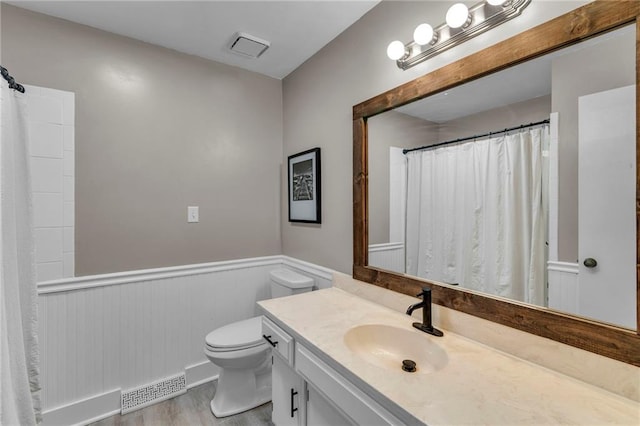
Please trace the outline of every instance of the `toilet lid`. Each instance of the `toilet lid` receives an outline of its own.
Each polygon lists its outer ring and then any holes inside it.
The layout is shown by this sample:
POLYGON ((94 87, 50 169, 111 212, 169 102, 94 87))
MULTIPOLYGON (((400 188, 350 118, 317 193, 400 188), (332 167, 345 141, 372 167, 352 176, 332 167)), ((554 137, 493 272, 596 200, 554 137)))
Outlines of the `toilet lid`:
POLYGON ((235 348, 242 348, 254 346, 264 342, 262 335, 262 315, 245 320, 235 322, 219 328, 209 333, 205 339, 208 346, 212 348, 228 349, 235 348))

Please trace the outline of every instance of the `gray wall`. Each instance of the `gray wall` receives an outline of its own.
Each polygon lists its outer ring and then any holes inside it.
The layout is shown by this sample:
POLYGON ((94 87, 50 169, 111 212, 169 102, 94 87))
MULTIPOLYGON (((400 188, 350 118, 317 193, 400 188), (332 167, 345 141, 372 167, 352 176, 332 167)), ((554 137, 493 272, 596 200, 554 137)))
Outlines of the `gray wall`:
MULTIPOLYGON (((578 97, 589 94, 634 84, 636 79, 635 46, 635 31, 625 31, 624 36, 610 39, 588 49, 583 49, 571 54, 555 59, 552 64, 552 110, 559 113, 559 134, 558 171, 560 184, 559 188, 558 223, 558 256, 560 261, 573 262, 578 261, 578 97)), ((603 38, 611 37, 611 34, 604 34, 603 38)))
POLYGON ((281 254, 280 221, 280 171, 282 160, 282 90, 281 81, 98 30, 2 4, 2 64, 23 83, 76 92, 76 275, 83 275, 276 254, 281 254), (186 224, 187 205, 200 206, 200 224, 186 224))
POLYGON ((438 141, 438 124, 394 111, 390 111, 371 118, 368 123, 369 135, 369 184, 372 189, 369 195, 369 244, 389 243, 390 211, 390 174, 389 147, 395 147, 408 148, 426 145, 438 141))
MULTIPOLYGON (((585 1, 550 2, 534 0, 521 16, 425 62, 407 71, 400 70, 386 55, 386 48, 389 42, 396 39, 407 41, 411 39, 414 28, 424 20, 433 19, 435 24, 442 22, 450 2, 435 1, 431 2, 382 2, 283 80, 284 118, 284 157, 317 146, 322 147, 323 187, 323 224, 318 226, 306 226, 289 223, 285 214, 282 220, 283 253, 348 273, 352 271, 352 106, 385 91, 551 19, 583 5, 585 1)), ((281 188, 285 191, 286 177, 282 178, 281 188)))
POLYGON ((539 121, 549 118, 551 111, 551 95, 546 95, 535 98, 471 115, 443 123, 442 124, 439 136, 441 141, 471 136, 477 134, 482 134, 487 132, 539 121))

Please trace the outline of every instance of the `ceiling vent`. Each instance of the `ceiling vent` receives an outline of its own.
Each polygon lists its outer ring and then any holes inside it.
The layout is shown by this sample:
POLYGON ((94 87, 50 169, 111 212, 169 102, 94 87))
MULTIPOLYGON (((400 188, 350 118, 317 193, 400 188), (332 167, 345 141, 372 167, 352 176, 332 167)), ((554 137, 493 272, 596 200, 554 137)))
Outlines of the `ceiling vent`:
POLYGON ((229 49, 233 52, 242 56, 252 58, 258 58, 269 48, 270 42, 248 34, 239 32, 233 36, 232 41, 229 46, 229 49))

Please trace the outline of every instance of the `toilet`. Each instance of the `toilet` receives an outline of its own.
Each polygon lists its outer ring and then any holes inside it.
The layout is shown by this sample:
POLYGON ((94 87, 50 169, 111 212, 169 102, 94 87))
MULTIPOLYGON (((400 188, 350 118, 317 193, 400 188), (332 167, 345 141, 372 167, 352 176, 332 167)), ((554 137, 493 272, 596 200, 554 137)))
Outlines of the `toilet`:
MULTIPOLYGON (((210 405, 212 413, 218 418, 237 414, 271 401, 271 347, 262 336, 262 315, 222 326, 206 335, 204 352, 208 359, 220 368, 216 392, 210 405)), ((311 291, 313 286, 313 279, 287 269, 277 269, 270 272, 271 297, 276 298, 311 291)))

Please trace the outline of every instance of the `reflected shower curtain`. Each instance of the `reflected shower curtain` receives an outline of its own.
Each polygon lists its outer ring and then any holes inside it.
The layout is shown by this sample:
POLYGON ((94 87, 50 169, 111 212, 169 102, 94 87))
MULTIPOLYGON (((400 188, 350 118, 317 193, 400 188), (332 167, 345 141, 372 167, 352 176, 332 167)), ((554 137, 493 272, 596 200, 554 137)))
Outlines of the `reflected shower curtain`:
POLYGON ((0 425, 31 425, 41 422, 40 408, 39 359, 37 339, 37 294, 35 273, 31 191, 29 166, 25 95, 10 89, 3 83, 1 95, 2 133, 0 152, 1 180, 0 219, 1 240, 0 251, 0 425))
POLYGON ((408 152, 406 247, 406 270, 408 274, 446 283, 457 283, 462 287, 538 305, 545 305, 546 235, 546 214, 543 208, 542 149, 548 142, 548 125, 505 136, 427 150, 408 152))

